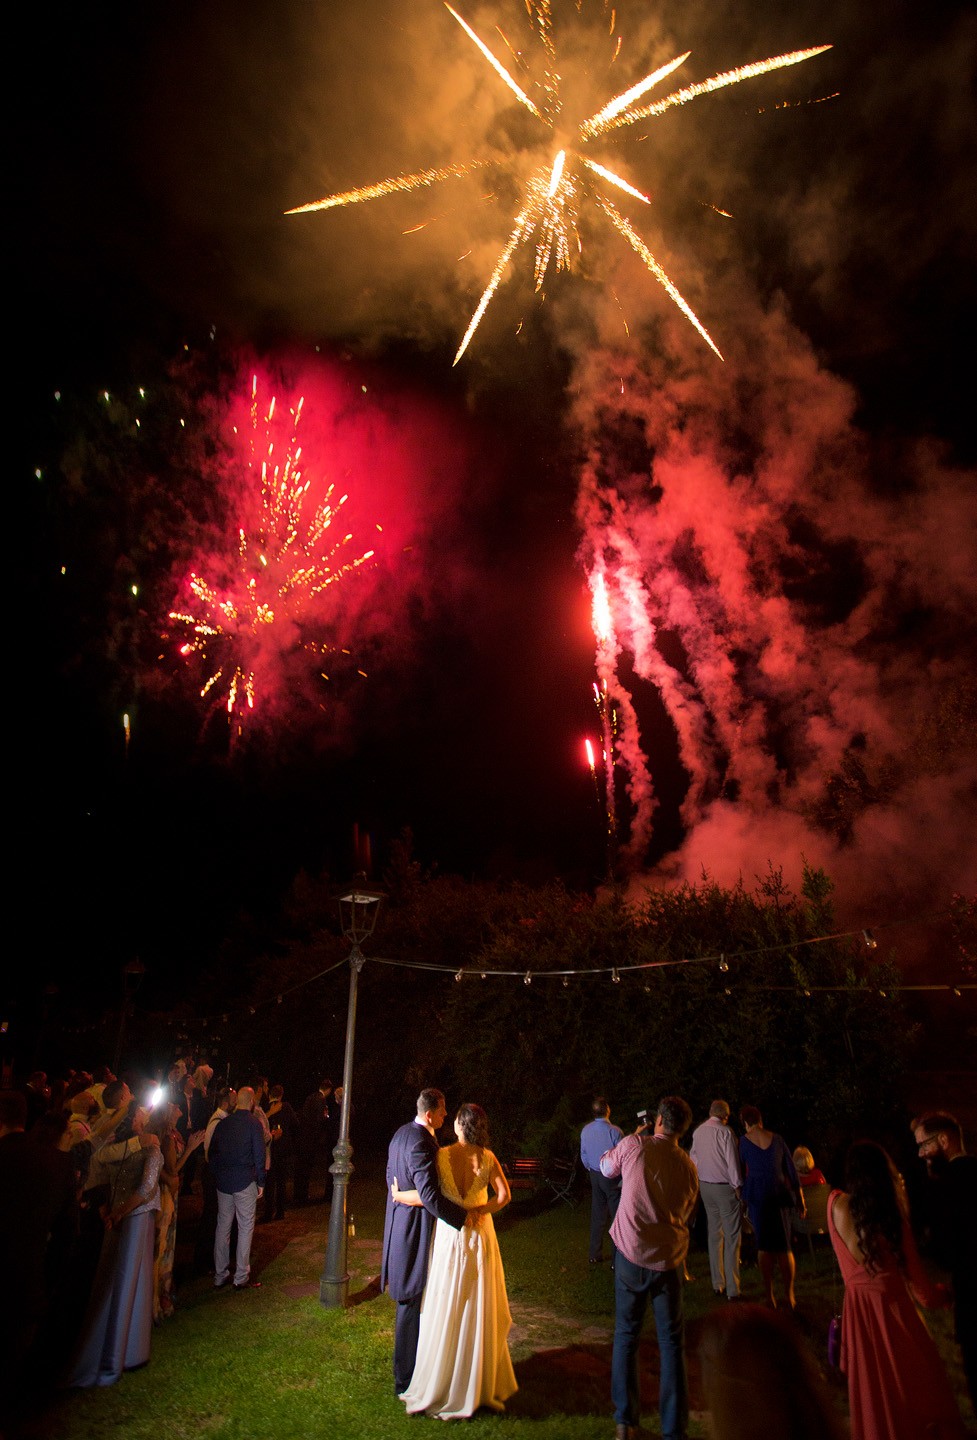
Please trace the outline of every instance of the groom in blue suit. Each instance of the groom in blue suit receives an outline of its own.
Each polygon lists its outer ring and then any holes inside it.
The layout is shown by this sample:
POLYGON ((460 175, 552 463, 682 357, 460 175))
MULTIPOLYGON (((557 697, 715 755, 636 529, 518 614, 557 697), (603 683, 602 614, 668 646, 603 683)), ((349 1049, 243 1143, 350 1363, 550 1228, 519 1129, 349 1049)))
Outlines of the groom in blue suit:
POLYGON ((397 1303, 393 1367, 396 1394, 408 1389, 416 1359, 421 1304, 427 1277, 430 1243, 435 1219, 439 1218, 458 1230, 465 1224, 466 1210, 441 1194, 437 1172, 437 1132, 446 1118, 445 1096, 439 1089, 424 1089, 418 1098, 416 1119, 398 1128, 389 1144, 386 1173, 387 1195, 382 1262, 381 1285, 397 1303), (417 1189, 423 1207, 405 1205, 394 1202, 389 1189, 395 1178, 400 1189, 417 1189))

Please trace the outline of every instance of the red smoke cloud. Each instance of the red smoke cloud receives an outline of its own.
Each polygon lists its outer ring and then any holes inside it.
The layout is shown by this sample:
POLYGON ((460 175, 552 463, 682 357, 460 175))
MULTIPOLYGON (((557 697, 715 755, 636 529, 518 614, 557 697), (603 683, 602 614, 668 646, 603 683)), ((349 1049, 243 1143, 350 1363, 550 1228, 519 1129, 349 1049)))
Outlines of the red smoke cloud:
MULTIPOLYGON (((629 654, 636 675, 656 688, 674 727, 689 786, 680 812, 685 839, 655 870, 654 880, 696 880, 704 869, 723 883, 761 873, 771 860, 796 882, 803 858, 828 867, 845 901, 883 913, 891 905, 930 906, 936 893, 972 889, 977 878, 972 820, 977 781, 972 663, 965 641, 977 609, 977 493, 973 477, 944 464, 935 445, 920 444, 878 482, 879 457, 853 420, 857 396, 821 366, 810 346, 780 311, 745 305, 737 332, 750 338, 723 366, 679 340, 683 361, 665 351, 627 356, 597 349, 580 361, 576 375, 576 417, 585 450, 577 507, 585 569, 605 570, 617 640, 629 654)), ((630 857, 638 874, 645 863, 653 802, 639 785, 630 857)), ((622 770, 641 776, 644 759, 626 730, 621 752, 622 770)))

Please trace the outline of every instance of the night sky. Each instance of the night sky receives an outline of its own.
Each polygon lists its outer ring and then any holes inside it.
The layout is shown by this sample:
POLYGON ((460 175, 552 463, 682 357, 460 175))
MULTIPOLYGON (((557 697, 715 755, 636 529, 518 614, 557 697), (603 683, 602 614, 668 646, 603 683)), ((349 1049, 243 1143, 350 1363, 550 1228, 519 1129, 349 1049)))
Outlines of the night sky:
MULTIPOLYGON (((15 636, 23 733, 12 786, 31 974, 110 973, 134 953, 173 976, 206 961, 241 908, 272 908, 298 870, 349 873, 353 822, 371 834, 377 863, 402 825, 412 825, 420 860, 464 873, 601 879, 602 823, 581 741, 597 734, 588 573, 606 567, 621 647, 614 674, 635 709, 621 736, 623 836, 635 880, 751 879, 773 861, 796 881, 802 856, 832 871, 847 924, 919 916, 977 882, 973 665, 977 590, 973 416, 975 12, 970 4, 766 4, 620 4, 618 59, 598 0, 556 32, 572 98, 605 100, 684 49, 693 55, 657 94, 748 61, 830 41, 826 55, 682 106, 620 138, 602 155, 654 201, 624 208, 726 356, 717 360, 618 236, 585 210, 581 269, 534 292, 524 246, 461 364, 450 362, 518 208, 513 172, 537 159, 539 134, 437 0, 334 0, 322 5, 211 2, 41 9, 27 17, 15 150, 11 347, 27 361, 11 391, 30 532, 16 562, 30 622, 15 636), (107 388, 126 402, 188 356, 224 375, 276 374, 281 391, 320 397, 312 430, 349 448, 352 504, 398 517, 382 591, 366 582, 323 619, 367 664, 369 679, 314 695, 289 669, 270 707, 235 747, 159 636, 208 523, 228 520, 226 470, 202 469, 197 508, 138 473, 138 447, 106 462, 104 484, 64 477, 63 448, 107 388), (358 184, 487 155, 507 161, 498 170, 338 211, 285 218, 285 209, 358 184), (117 619, 134 556, 144 565, 136 614, 117 619), (120 713, 131 704, 135 726, 126 761, 120 713)), ((462 8, 489 46, 533 49, 521 2, 462 8)))

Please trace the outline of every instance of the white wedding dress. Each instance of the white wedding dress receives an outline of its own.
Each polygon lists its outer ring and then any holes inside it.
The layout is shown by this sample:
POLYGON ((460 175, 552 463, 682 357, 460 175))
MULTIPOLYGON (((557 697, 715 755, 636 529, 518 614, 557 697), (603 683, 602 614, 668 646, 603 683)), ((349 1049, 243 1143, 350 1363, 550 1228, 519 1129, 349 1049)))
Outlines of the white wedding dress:
MULTIPOLYGON (((502 1412, 505 1401, 518 1389, 507 1344, 511 1323, 504 1274, 492 1216, 483 1215, 475 1226, 455 1229, 439 1219, 436 1223, 420 1317, 419 1339, 415 1367, 409 1387, 402 1395, 408 1413, 423 1412, 446 1420, 470 1417, 481 1405, 502 1412)), ((464 1196, 459 1195, 446 1148, 437 1153, 440 1186, 445 1195, 467 1209, 487 1202, 489 1178, 499 1164, 488 1149, 464 1196)))

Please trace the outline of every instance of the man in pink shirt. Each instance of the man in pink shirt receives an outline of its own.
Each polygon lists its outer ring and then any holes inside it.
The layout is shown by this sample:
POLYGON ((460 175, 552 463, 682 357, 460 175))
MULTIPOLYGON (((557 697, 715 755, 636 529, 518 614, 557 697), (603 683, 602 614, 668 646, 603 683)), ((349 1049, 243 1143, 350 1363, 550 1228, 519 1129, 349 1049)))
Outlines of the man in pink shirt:
POLYGON ((684 1321, 682 1299, 682 1268, 689 1244, 688 1222, 699 1194, 696 1168, 678 1144, 693 1119, 688 1105, 681 1097, 669 1096, 660 1100, 652 1134, 646 1126, 621 1141, 601 1157, 600 1168, 605 1177, 621 1177, 622 1193, 611 1235, 618 1252, 615 1270, 615 1328, 612 1359, 612 1388, 617 1440, 637 1440, 639 1419, 638 1345, 649 1298, 653 1306, 660 1353, 659 1408, 663 1440, 685 1440, 688 1421, 688 1390, 684 1346, 684 1321))

